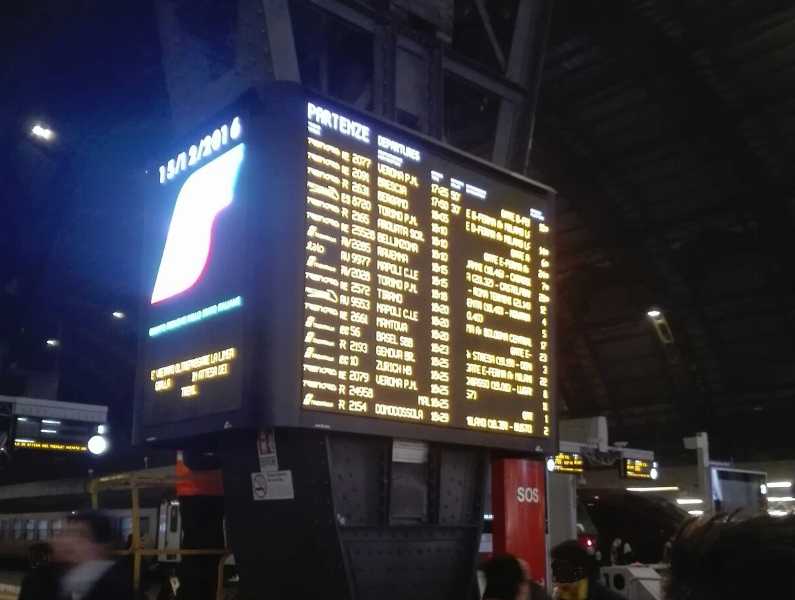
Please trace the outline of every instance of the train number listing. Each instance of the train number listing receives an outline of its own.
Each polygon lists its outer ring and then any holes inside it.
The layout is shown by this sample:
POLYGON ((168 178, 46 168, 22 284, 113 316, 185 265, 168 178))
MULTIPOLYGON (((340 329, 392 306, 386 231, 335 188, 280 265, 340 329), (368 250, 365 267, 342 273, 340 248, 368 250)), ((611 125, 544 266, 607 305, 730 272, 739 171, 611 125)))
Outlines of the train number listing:
POLYGON ((522 180, 515 180, 409 136, 337 113, 315 103, 307 103, 306 215, 302 409, 544 439, 551 437, 552 391, 552 243, 550 198, 522 180))

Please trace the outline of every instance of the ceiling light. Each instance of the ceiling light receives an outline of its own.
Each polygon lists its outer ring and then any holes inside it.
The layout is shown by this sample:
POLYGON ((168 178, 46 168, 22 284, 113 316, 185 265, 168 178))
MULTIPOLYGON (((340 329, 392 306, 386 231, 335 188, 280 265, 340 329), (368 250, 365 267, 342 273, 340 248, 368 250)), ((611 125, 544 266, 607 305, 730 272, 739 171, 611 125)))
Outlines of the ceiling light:
POLYGON ((99 435, 95 435, 89 439, 87 446, 89 451, 93 454, 98 455, 103 454, 108 448, 108 444, 107 439, 99 435))
POLYGON ((778 517, 785 516, 789 515, 787 511, 779 510, 769 510, 768 513, 771 516, 778 517))
POLYGON ((549 458, 546 463, 547 469, 550 472, 554 472, 555 470, 556 465, 555 460, 554 458, 549 458))
POLYGON ((31 133, 37 137, 49 141, 53 139, 54 133, 51 129, 44 127, 39 124, 37 124, 32 128, 31 133))
POLYGON ((55 339, 48 339, 46 342, 47 345, 51 347, 56 347, 59 345, 59 341, 55 339))
POLYGON ((113 317, 117 319, 121 319, 125 318, 125 314, 123 312, 119 311, 114 311, 112 314, 113 317))
POLYGON ((659 476, 659 472, 657 468, 653 467, 650 471, 649 475, 652 480, 657 480, 659 476))
POLYGON ((691 515, 698 516, 704 515, 704 511, 702 510, 691 510, 687 512, 691 515))
POLYGON ((646 492, 650 493, 657 492, 672 492, 679 491, 679 487, 673 486, 667 486, 665 487, 628 487, 626 491, 635 492, 646 492))
POLYGON ((652 308, 647 311, 647 316, 654 319, 660 317, 662 314, 660 310, 656 308, 652 308))
POLYGON ((795 502, 795 498, 791 497, 768 497, 768 501, 771 502, 795 502))
POLYGON ((682 505, 689 505, 702 504, 703 500, 702 499, 690 498, 681 498, 676 500, 677 504, 682 505))
POLYGON ((767 488, 769 489, 782 488, 788 488, 792 487, 792 482, 788 481, 776 481, 778 482, 773 482, 767 483, 767 488))

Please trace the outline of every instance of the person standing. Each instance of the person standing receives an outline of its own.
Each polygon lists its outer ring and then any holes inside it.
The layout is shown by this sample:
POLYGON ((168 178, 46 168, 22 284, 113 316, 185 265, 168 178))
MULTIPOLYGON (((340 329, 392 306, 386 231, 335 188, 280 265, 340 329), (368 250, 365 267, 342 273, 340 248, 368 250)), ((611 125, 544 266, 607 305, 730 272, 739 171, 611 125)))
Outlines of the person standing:
POLYGON ((509 554, 493 556, 483 564, 481 568, 485 576, 486 584, 482 600, 549 600, 549 596, 543 588, 530 579, 528 566, 525 562, 509 554))
MULTIPOLYGON (((223 487, 219 459, 217 455, 184 450, 177 453, 176 471, 177 477, 176 488, 179 504, 182 532, 181 548, 187 550, 221 550, 225 549, 223 487)), ((176 600, 214 600, 217 586, 217 575, 221 554, 209 555, 183 555, 179 572, 179 587, 176 600)))
POLYGON ((596 572, 596 566, 592 556, 575 539, 560 543, 551 550, 554 598, 562 600, 624 600, 622 596, 604 586, 599 580, 596 572))
POLYGON ((133 600, 133 585, 132 574, 124 565, 111 559, 111 553, 114 534, 110 518, 104 513, 94 510, 88 510, 71 514, 67 519, 63 533, 54 542, 54 558, 66 565, 68 569, 62 577, 57 598, 61 600, 133 600))
POLYGON ((37 543, 30 547, 29 558, 31 569, 22 580, 18 600, 57 600, 59 588, 60 573, 58 567, 52 562, 53 549, 48 543, 37 543))

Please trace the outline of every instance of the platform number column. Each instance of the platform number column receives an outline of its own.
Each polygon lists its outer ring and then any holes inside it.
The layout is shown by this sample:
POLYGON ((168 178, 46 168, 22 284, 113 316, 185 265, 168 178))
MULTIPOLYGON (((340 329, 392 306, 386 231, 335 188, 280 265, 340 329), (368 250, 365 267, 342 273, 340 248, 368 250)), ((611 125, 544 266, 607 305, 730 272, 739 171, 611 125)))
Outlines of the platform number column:
POLYGON ((538 275, 540 286, 537 298, 538 316, 541 325, 538 355, 539 370, 538 385, 542 394, 542 409, 544 421, 543 435, 547 437, 551 436, 550 427, 550 379, 549 346, 550 342, 549 331, 549 306, 551 299, 550 273, 551 269, 548 236, 550 229, 545 223, 539 221, 538 230, 538 241, 536 245, 538 256, 538 275))

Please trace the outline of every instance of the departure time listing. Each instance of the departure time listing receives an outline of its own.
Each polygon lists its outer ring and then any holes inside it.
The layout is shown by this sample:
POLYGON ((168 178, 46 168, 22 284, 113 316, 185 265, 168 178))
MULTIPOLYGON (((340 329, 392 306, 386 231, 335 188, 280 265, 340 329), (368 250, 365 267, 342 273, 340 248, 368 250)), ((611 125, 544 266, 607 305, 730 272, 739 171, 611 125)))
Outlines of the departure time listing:
POLYGON ((472 171, 466 167, 315 104, 309 103, 306 154, 306 246, 303 347, 303 409, 545 438, 550 436, 550 363, 551 257, 550 228, 544 220, 543 203, 533 195, 472 171))

